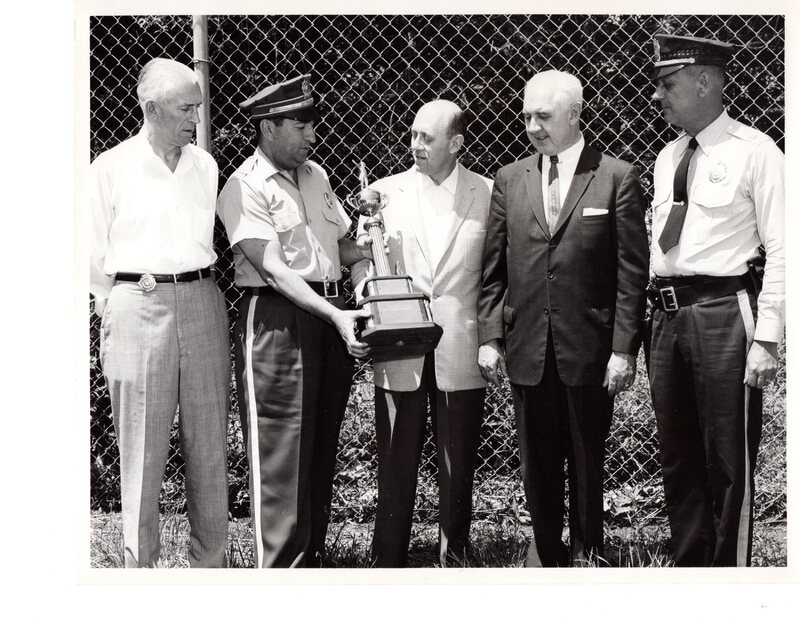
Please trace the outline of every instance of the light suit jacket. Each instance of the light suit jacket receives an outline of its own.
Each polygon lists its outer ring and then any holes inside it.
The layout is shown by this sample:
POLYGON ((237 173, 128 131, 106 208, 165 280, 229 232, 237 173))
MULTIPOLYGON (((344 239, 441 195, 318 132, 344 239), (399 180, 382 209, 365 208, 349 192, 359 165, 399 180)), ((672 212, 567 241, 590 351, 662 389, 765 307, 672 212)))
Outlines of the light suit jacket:
MULTIPOLYGON (((453 226, 441 232, 447 235, 446 249, 438 263, 432 263, 426 241, 426 234, 418 200, 416 180, 414 169, 376 181, 371 187, 388 195, 388 203, 381 212, 388 237, 389 264, 392 271, 411 276, 414 290, 430 296, 433 320, 443 328, 443 335, 434 353, 437 385, 441 391, 451 391, 481 388, 487 386, 478 369, 477 300, 481 282, 482 258, 491 194, 491 181, 468 170, 460 162, 454 204, 453 226)), ((387 390, 412 391, 420 387, 424 356, 374 363, 375 384, 387 390)), ((353 265, 351 273, 353 285, 358 298, 362 298, 364 280, 374 274, 373 263, 365 260, 353 265)), ((365 218, 359 220, 359 234, 363 229, 365 218)))

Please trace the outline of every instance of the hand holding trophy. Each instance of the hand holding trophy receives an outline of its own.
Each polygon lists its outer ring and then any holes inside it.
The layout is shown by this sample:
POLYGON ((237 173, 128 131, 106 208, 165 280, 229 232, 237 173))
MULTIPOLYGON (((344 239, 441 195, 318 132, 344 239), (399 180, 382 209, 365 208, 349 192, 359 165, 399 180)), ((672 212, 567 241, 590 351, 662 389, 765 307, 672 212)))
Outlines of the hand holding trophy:
POLYGON ((388 258, 384 250, 382 217, 380 211, 389 203, 386 195, 368 187, 368 178, 363 160, 360 164, 359 178, 361 187, 357 196, 352 194, 346 198, 347 203, 367 218, 364 228, 372 240, 371 251, 376 274, 364 281, 364 298, 358 303, 358 307, 367 307, 371 313, 361 334, 361 339, 370 346, 374 360, 391 360, 424 354, 434 349, 441 338, 442 328, 433 321, 428 296, 414 291, 411 276, 391 273, 388 258))

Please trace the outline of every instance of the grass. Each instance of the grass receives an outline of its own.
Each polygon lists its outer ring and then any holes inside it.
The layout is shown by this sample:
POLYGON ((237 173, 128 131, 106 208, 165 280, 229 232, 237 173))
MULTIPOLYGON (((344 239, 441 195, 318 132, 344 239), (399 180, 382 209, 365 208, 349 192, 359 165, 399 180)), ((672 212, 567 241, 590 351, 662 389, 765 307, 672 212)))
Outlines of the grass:
MULTIPOLYGON (((502 568, 523 566, 530 537, 530 528, 509 517, 497 521, 481 520, 473 522, 471 551, 465 562, 453 566, 502 568)), ((674 565, 669 550, 669 534, 665 526, 653 525, 610 529, 606 530, 605 566, 620 567, 668 567, 674 565)), ((323 566, 330 568, 368 568, 372 524, 343 522, 331 524, 328 539, 328 553, 323 566)), ((123 566, 122 551, 121 515, 95 512, 91 515, 90 563, 93 568, 119 568, 123 566)), ((786 523, 756 524, 753 548, 753 567, 787 566, 786 523)), ((184 515, 162 515, 160 525, 162 547, 160 566, 167 568, 187 568, 188 523, 184 515)), ((413 529, 409 555, 409 567, 438 567, 437 528, 435 524, 416 524, 413 529)), ((228 560, 230 568, 248 568, 253 566, 253 542, 249 518, 229 522, 228 560)))

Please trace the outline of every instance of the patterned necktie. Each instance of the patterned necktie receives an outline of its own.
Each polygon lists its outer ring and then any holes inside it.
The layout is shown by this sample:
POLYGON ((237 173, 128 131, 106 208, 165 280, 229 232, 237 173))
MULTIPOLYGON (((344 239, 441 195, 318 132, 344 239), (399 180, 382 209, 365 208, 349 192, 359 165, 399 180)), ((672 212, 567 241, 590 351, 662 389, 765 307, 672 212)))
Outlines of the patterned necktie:
POLYGON ((558 156, 550 156, 550 165, 548 179, 548 206, 547 217, 550 234, 554 233, 561 209, 559 186, 558 171, 557 166, 558 160, 558 156))
POLYGON ((658 241, 660 248, 664 254, 677 245, 680 237, 688 206, 688 199, 687 176, 690 161, 698 145, 697 139, 692 137, 682 158, 679 163, 675 173, 673 189, 673 203, 666 222, 658 241))

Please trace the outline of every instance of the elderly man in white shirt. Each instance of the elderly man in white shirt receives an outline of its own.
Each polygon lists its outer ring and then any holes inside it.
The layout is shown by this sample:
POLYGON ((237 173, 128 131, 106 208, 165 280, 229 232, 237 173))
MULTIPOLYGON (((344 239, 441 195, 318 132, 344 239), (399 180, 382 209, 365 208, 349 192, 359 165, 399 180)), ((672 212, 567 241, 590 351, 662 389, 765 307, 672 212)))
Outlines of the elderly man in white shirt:
POLYGON ((762 423, 762 389, 776 374, 784 316, 784 173, 782 152, 768 136, 729 117, 723 105, 725 66, 732 54, 732 46, 714 40, 668 35, 656 35, 655 87, 654 100, 661 105, 665 121, 686 131, 660 151, 654 169, 652 268, 655 275, 650 291, 654 307, 649 373, 660 447, 666 499, 677 566, 748 566, 751 560, 754 470, 762 423), (760 246, 766 255, 766 265, 760 266, 760 246))
POLYGON ((185 465, 187 507, 191 530, 188 556, 191 567, 222 567, 226 566, 227 512, 226 444, 230 373, 228 326, 224 300, 209 270, 217 258, 212 246, 218 166, 207 152, 189 143, 200 120, 198 111, 202 98, 194 71, 173 60, 158 58, 147 63, 139 77, 137 93, 145 118, 141 132, 95 158, 91 166, 91 218, 90 287, 97 314, 102 316, 100 359, 108 386, 120 455, 125 567, 157 567, 160 553, 158 500, 168 454, 170 432, 178 406, 180 439, 185 465))

